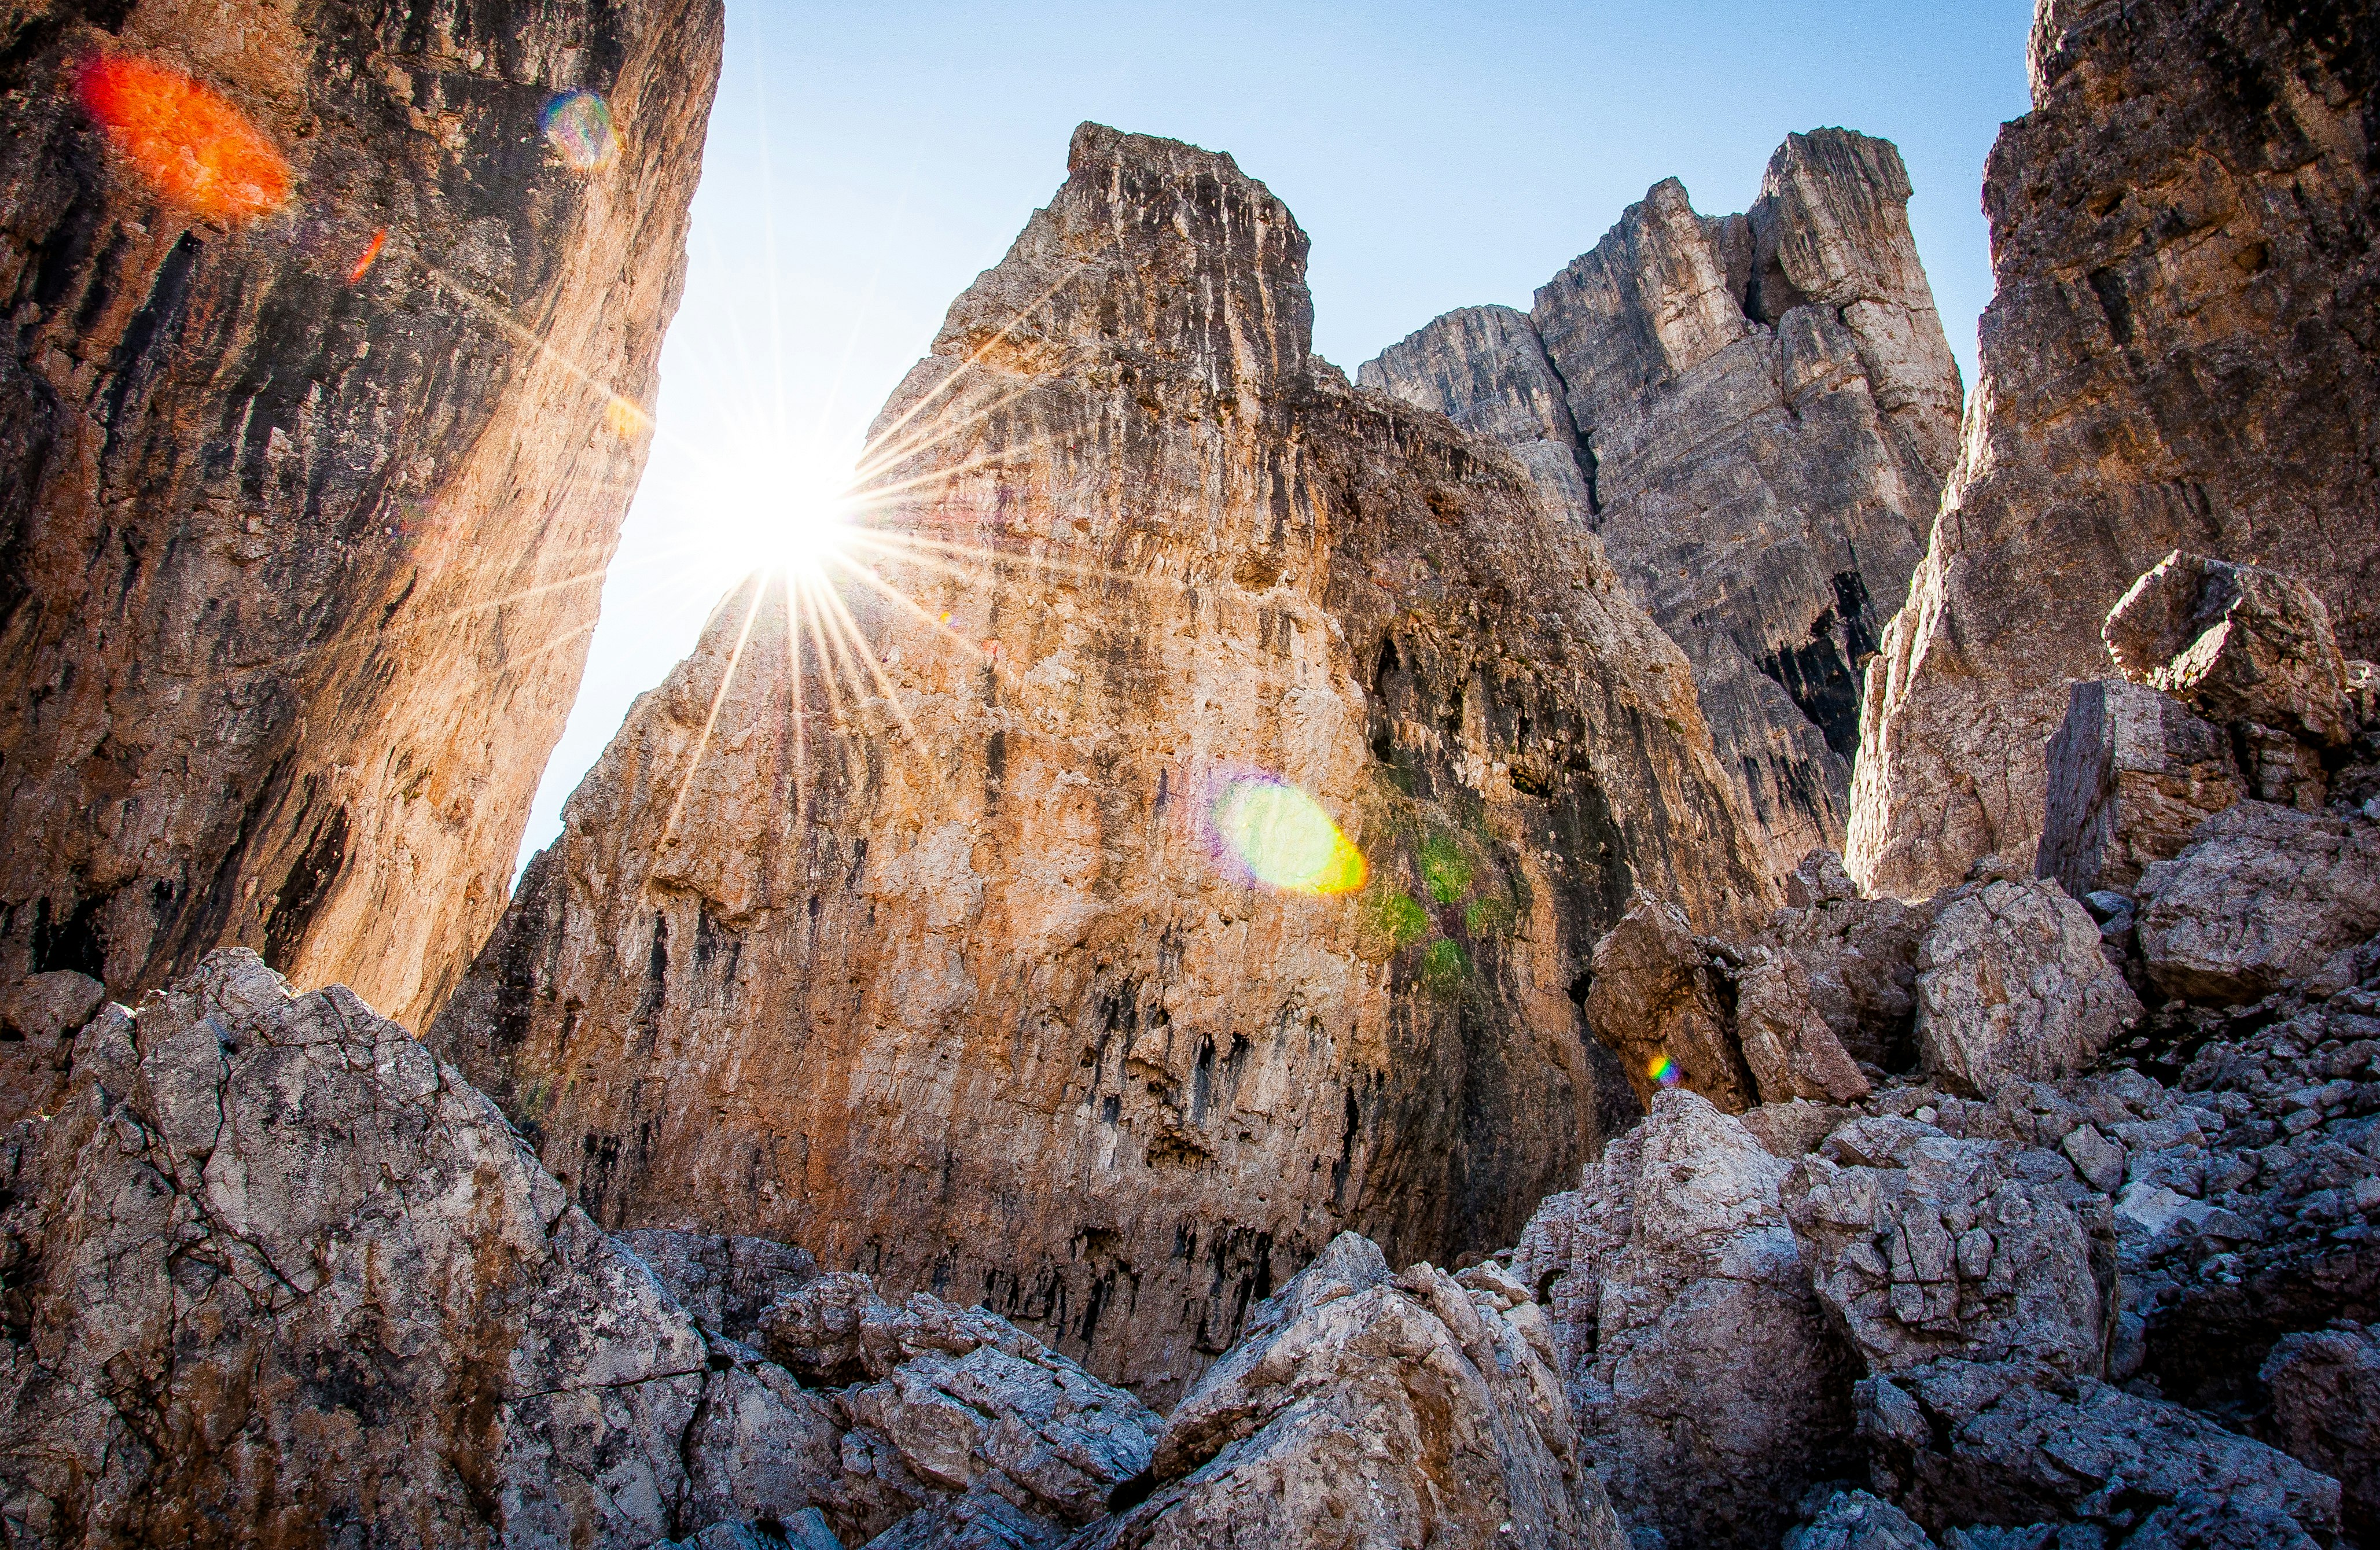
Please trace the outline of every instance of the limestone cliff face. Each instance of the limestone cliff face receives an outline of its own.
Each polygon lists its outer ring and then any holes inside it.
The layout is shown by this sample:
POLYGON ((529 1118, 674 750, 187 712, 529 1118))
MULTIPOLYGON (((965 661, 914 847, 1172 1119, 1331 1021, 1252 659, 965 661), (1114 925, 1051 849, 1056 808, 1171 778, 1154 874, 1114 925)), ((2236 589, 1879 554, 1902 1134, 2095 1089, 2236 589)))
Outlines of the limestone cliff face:
POLYGON ((1687 664, 1508 455, 1313 358, 1304 236, 1286 209, 1223 155, 1086 125, 1059 195, 965 297, 877 426, 891 504, 868 557, 890 592, 842 573, 834 592, 756 579, 723 602, 698 650, 637 705, 431 1037, 504 1105, 599 1220, 761 1231, 904 1287, 984 1302, 1109 1375, 1165 1399, 1232 1342, 1244 1314, 1347 1225, 1377 1235, 1401 1262, 1505 1241, 1633 1102, 1577 1021, 1590 948, 1642 887, 1713 923, 1751 918, 1771 896, 1699 723, 1687 664), (1301 890, 1263 886, 1308 798, 1365 855, 1301 890))
POLYGON ((2034 111, 2003 128, 1985 174, 1998 292, 1982 322, 1980 384, 1928 556, 1869 676, 1847 865, 1872 888, 1913 898, 1957 880, 1982 854, 2028 866, 2042 829, 2046 744, 2066 712, 2069 681, 2107 675, 2099 624, 2132 581, 2176 548, 2291 571, 2318 587, 2349 657, 2380 652, 2380 267, 2374 79, 2380 47, 2369 9, 2195 0, 2144 7, 2046 0, 2037 15, 2032 51, 2034 111))
POLYGON ((536 781, 573 699, 616 527, 643 462, 657 349, 681 283, 683 238, 722 38, 716 0, 378 8, 329 0, 238 10, 175 0, 84 6, 62 1, 11 9, 0 60, 0 291, 9 309, 0 385, 0 978, 49 968, 88 971, 128 998, 224 943, 249 944, 303 984, 341 981, 409 1023, 425 1019, 493 925, 536 781), (136 116, 178 77, 214 95, 167 128, 285 163, 285 199, 227 201, 188 186, 188 167, 137 138, 111 141, 90 89, 93 62, 135 75, 120 110, 136 116), (543 132, 540 111, 570 88, 600 93, 617 128, 611 143, 590 99, 543 132))
POLYGON ((1539 290, 1529 316, 1501 308, 1468 308, 1441 318, 1362 368, 1359 378, 1513 447, 1550 498, 1599 536, 1626 587, 1686 651, 1721 761, 1753 815, 1773 874, 1788 873, 1812 847, 1842 845, 1858 727, 1860 671, 1905 592, 1955 448, 1961 387, 1904 212, 1911 185, 1890 142, 1832 128, 1791 137, 1773 157, 1753 210, 1718 220, 1696 215, 1675 179, 1656 186, 1601 242, 1539 290))

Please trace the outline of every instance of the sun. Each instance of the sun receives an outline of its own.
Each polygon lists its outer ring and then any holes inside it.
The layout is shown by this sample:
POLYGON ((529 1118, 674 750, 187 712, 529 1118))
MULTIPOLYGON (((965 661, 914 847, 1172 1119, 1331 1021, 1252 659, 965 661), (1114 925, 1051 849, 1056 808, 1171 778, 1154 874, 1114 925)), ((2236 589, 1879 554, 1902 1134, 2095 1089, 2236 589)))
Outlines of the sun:
POLYGON ((779 572, 796 579, 823 575, 846 551, 856 536, 857 503, 849 488, 853 477, 849 466, 817 449, 784 442, 763 442, 731 463, 708 468, 694 515, 703 548, 719 572, 741 576, 754 570, 779 572))

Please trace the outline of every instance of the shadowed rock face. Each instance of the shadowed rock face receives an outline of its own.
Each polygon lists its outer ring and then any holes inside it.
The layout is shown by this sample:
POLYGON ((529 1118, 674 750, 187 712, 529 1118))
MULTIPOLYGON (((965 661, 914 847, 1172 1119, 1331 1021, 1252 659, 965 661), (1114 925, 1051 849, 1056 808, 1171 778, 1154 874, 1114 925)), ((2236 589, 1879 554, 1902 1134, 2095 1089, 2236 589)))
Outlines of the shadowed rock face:
MULTIPOLYGON (((879 422, 898 533, 976 551, 954 572, 897 555, 879 568, 925 615, 855 584, 841 594, 884 676, 824 678, 816 634, 789 631, 782 587, 751 583, 723 604, 700 648, 633 710, 432 1037, 505 1105, 600 1220, 760 1233, 802 1243, 824 1265, 986 1304, 1154 1399, 1168 1399, 1232 1342, 1245 1314, 1346 1226, 1374 1234, 1399 1263, 1506 1241, 1633 1101, 1577 1021, 1589 951, 1639 884, 1678 900, 1698 923, 1754 922, 1771 899, 1707 748, 1685 662, 1504 454, 1311 358, 1304 236, 1286 209, 1223 156, 1087 125, 1075 139, 1070 182, 966 296, 879 422), (1306 793, 1366 854, 1369 881, 1341 896, 1256 886, 1213 815, 1257 770, 1306 793)), ((808 595, 792 612, 806 625, 836 606, 808 595)))
POLYGON ((0 979, 40 969, 85 971, 130 997, 226 942, 249 945, 304 984, 340 980, 406 1022, 424 1021, 493 924, 537 779, 575 695, 604 567, 642 461, 661 332, 673 309, 722 26, 716 0, 376 8, 327 0, 237 11, 177 0, 85 6, 61 2, 12 8, 0 52, 0 285, 10 323, 0 358, 0 979), (235 225, 164 204, 77 103, 77 68, 95 54, 170 66, 225 96, 289 162, 293 192, 282 209, 235 225), (578 87, 602 94, 623 128, 618 160, 596 171, 565 165, 539 132, 548 98, 578 87))
POLYGON ((1674 178, 1655 187, 1596 247, 1539 289, 1530 315, 1491 306, 1451 312, 1364 366, 1359 379, 1512 446, 1555 505, 1598 535, 1625 586, 1687 653, 1720 759, 1752 814, 1772 875, 1783 876, 1814 847, 1840 847, 1858 727, 1860 671, 1907 587, 1955 449, 1961 387, 1904 212, 1912 188, 1892 144, 1840 129, 1791 136, 1770 161, 1760 199, 1747 214, 1702 218, 1674 178))
POLYGON ((2107 674, 2099 626, 2132 581, 2175 549, 2286 570, 2316 587, 2348 658, 2380 651, 2380 307, 2374 85, 2380 51, 2369 8, 2196 0, 2143 8, 2062 0, 2042 6, 2033 42, 2034 111, 2003 128, 1985 175, 1998 291, 1981 323, 1981 383, 1929 553, 1868 677, 1847 864, 1871 889, 1916 899, 1957 881, 1980 854, 2028 865, 2042 829, 2044 747, 2066 710, 2068 681, 2107 674))

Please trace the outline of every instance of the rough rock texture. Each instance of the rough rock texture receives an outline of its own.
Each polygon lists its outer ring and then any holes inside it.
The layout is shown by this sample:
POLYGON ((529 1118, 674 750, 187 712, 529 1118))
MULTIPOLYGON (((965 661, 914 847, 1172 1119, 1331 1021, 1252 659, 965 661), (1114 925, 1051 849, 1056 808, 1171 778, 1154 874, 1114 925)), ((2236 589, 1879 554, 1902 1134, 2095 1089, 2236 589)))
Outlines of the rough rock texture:
POLYGON ((2029 866, 2043 821, 2044 745, 2065 711, 2067 681, 2101 674, 2100 623, 2134 579, 2177 548, 2281 569, 2313 585, 2349 656, 2380 653, 2380 184, 2374 179, 2375 21, 2367 7, 2190 0, 2148 6, 2046 0, 2031 47, 2034 111, 2003 127, 1985 173, 1997 289, 1981 326, 1981 368, 1960 455, 1924 563, 1867 678, 1847 861, 1873 890, 1914 899, 1959 882, 1973 859, 1993 852, 2029 866))
POLYGON ((2139 578, 2111 610, 2101 631, 2110 656, 2129 678, 2184 700, 2215 721, 2258 723, 2331 746, 2341 745, 2350 737, 2345 666, 2334 639, 2327 611, 2311 586, 2280 573, 2176 551, 2139 578))
POLYGON ((1936 912, 1932 902, 1912 905, 1892 898, 1864 898, 1831 852, 1815 852, 1786 881, 1786 906, 1771 916, 1767 933, 1801 964, 1809 977, 1811 1004, 1854 1059, 1884 1071, 1906 1071, 1916 1064, 1917 952, 1936 912))
POLYGON ((1466 309, 1441 318, 1362 368, 1358 378, 1512 445, 1547 489, 1601 537, 1623 582, 1687 652, 1720 757, 1754 815, 1772 873, 1784 874, 1813 846, 1840 846, 1860 714, 1859 672, 1905 592, 1955 449, 1961 385, 1907 223, 1908 176, 1892 144, 1836 128, 1791 136, 1770 161, 1758 200, 1746 215, 1698 217, 1675 179, 1656 186, 1599 244, 1539 289, 1529 317, 1500 308, 1466 309))
POLYGON ((1924 1524, 2080 1521, 2114 1532, 2140 1529, 2127 1544, 2295 1544, 2337 1529, 2339 1484, 2268 1447, 2231 1433, 2180 1405, 2112 1388, 2092 1378, 2046 1376, 2019 1362, 1986 1364, 1945 1360, 1894 1377, 1876 1376, 1860 1384, 1861 1422, 1875 1484, 1924 1524), (2204 1517, 2195 1538, 2176 1519, 2204 1517))
POLYGON ((2246 1003, 2294 979, 2305 979, 2323 995, 2354 983, 2356 949, 2380 928, 2380 822, 2362 816, 2315 815, 2258 802, 2244 802, 2204 822, 2180 856, 2150 866, 2140 880, 2139 950, 2152 981, 2168 995, 2246 1003))
POLYGON ((2369 1544, 2380 1528, 2380 1343, 2373 1329, 2343 1321, 2335 1328, 2288 1336, 2277 1343, 2258 1374, 2272 1395, 2272 1409, 2266 1426, 2268 1438, 2293 1457, 2342 1483, 2342 1527, 2353 1541, 2369 1544))
POLYGON ((2035 866, 2037 876, 2057 880, 2076 900, 2099 890, 2131 894, 2145 866, 2178 855, 2200 822, 2246 796, 2226 733, 2164 693, 2120 680, 2095 679, 2072 684, 2067 713, 2046 751, 2046 818, 2035 866))
POLYGON ((1740 1111, 1759 1101, 1754 1075, 1732 1035, 1722 996, 1727 981, 1679 907, 1649 895, 1640 895, 1616 926, 1596 944, 1589 966, 1592 980, 1583 1007, 1587 1028, 1616 1054, 1640 1102, 1648 1104, 1664 1085, 1682 1084, 1730 1111, 1740 1111))
POLYGON ((1706 926, 1757 920, 1773 902, 1701 731, 1684 661, 1500 452, 1390 397, 1356 392, 1310 353, 1304 236, 1284 207, 1221 155, 1087 125, 1075 138, 1071 180, 965 297, 880 423, 894 539, 963 542, 962 571, 888 561, 880 569, 928 617, 854 585, 843 598, 880 668, 824 681, 815 636, 793 675, 782 587, 749 586, 723 605, 700 649, 641 702, 567 807, 565 836, 527 870, 516 904, 433 1035, 523 1125, 599 1220, 758 1233, 804 1244, 824 1264, 986 1303, 1154 1400, 1169 1399, 1234 1339, 1243 1315, 1346 1225, 1373 1233, 1400 1262, 1494 1248, 1633 1106, 1570 999, 1592 946, 1639 887, 1679 900, 1706 926), (1368 859, 1354 892, 1258 886, 1231 846, 1234 781, 1281 780, 1314 800, 1368 859))
POLYGON ((10 324, 0 359, 0 980, 39 968, 87 972, 126 997, 163 983, 217 944, 248 944, 304 984, 341 982, 419 1027, 495 924, 538 778, 575 696, 604 568, 643 460, 661 334, 677 302, 686 226, 723 30, 717 0, 488 6, 431 14, 326 0, 288 8, 157 0, 91 7, 44 0, 11 8, 0 79, 0 285, 10 324), (290 162, 295 188, 285 207, 240 225, 164 203, 79 106, 73 70, 95 52, 180 68, 227 97, 290 162), (598 91, 624 127, 616 161, 581 172, 546 151, 538 115, 553 92, 598 91))
POLYGON ((814 1258, 800 1248, 758 1238, 643 1229, 617 1234, 618 1241, 643 1260, 671 1295, 705 1328, 752 1344, 763 1314, 785 1293, 798 1290, 818 1275, 814 1258))
POLYGON ((1773 1544, 1812 1482, 1840 1476, 1853 1455, 1848 1398, 1857 1362, 1828 1325, 1779 1196, 1790 1170, 1740 1122, 1689 1091, 1662 1093, 1644 1123, 1612 1144, 1576 1191, 1545 1202, 1512 1255, 1512 1275, 1550 1304, 1554 1343, 1585 1450, 1597 1463, 1615 1507, 1632 1525, 1658 1529, 1670 1544, 1773 1544))
POLYGON ((1826 1022, 1815 1011, 1809 974, 1791 953, 1761 945, 1747 950, 1735 984, 1735 1033, 1744 1059, 1754 1075, 1764 1104, 1789 1103, 1797 1099, 1840 1104, 1866 1096, 1871 1085, 1826 1022))
POLYGON ((2142 1006, 2120 973, 2100 951, 2100 929, 2083 907, 2050 881, 1998 879, 1961 891, 1940 904, 1918 952, 1916 1035, 1925 1071, 1966 1096, 1986 1096, 2006 1081, 2049 1078, 2077 1072, 2140 1015, 2142 1006))
POLYGON ((1985 1362, 2023 1358, 2069 1375, 2100 1376, 2116 1314, 2114 1224, 2106 1200, 2079 1185, 2064 1160, 2042 1151, 1951 1136, 1914 1120, 1877 1115, 1834 1132, 1818 1154, 1802 1162, 1783 1188, 1783 1200, 1820 1296, 1851 1334, 1872 1373, 1895 1372, 1950 1355, 1985 1362))
POLYGON ((1160 1438, 1145 1502, 1067 1542, 1070 1550, 1121 1550, 1125 1547, 1390 1546, 1622 1550, 1630 1544, 1575 1441, 1541 1313, 1521 1287, 1489 1268, 1454 1278, 1423 1264, 1393 1278, 1377 1246, 1348 1233, 1251 1315, 1248 1337, 1182 1401, 1160 1438))
POLYGON ((1827 1500, 1808 1523, 1787 1532, 1782 1550, 1934 1550, 1934 1542, 1917 1524, 1897 1508, 1862 1490, 1839 1491, 1827 1500))

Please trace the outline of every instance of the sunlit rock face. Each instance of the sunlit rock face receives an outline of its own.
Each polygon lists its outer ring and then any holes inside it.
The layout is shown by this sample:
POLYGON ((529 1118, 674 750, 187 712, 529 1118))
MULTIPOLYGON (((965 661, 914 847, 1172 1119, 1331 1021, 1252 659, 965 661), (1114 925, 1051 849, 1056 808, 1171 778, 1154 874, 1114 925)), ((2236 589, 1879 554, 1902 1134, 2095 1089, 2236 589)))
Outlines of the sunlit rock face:
POLYGON ((1846 865, 1873 890, 1917 899, 1958 881, 1979 855, 2030 866, 2043 828, 2045 747, 2067 711, 2069 681, 2108 676, 2101 622, 2135 579, 2176 549, 2288 571, 2317 589, 2348 658, 2380 653, 2380 345, 2372 325, 2380 309, 2380 186, 2374 181, 2375 38, 2368 11, 2193 0, 2145 8, 2045 0, 2032 40, 2033 112, 2003 127, 1985 175, 1998 291, 1981 323, 1981 381, 1928 555, 1869 675, 1846 865))
POLYGON ((1590 949, 1640 885, 1678 900, 1704 928, 1758 918, 1772 898, 1701 726, 1686 662, 1506 454, 1393 398, 1357 391, 1311 353, 1305 237, 1287 210, 1223 155, 1086 125, 1060 194, 965 296, 878 422, 889 551, 863 550, 901 601, 838 569, 836 588, 751 583, 723 602, 698 651, 638 702, 431 1037, 494 1094, 600 1220, 764 1233, 905 1288, 985 1304, 1155 1400, 1169 1399, 1233 1341, 1245 1314, 1345 1227, 1374 1234, 1396 1264, 1506 1242, 1634 1103, 1578 1022, 1590 949))
POLYGON ((35 970, 80 970, 128 999, 224 943, 249 944, 302 984, 340 981, 409 1024, 425 1019, 494 924, 535 783, 573 698, 617 525, 643 461, 658 343, 679 290, 686 218, 722 27, 716 0, 372 7, 329 0, 288 8, 140 1, 14 7, 0 64, 0 288, 10 322, 0 369, 0 980, 35 970))
POLYGON ((1773 876, 1785 876, 1814 848, 1840 849, 1859 723, 1861 670, 1906 591, 1956 447, 1961 384, 1905 214, 1912 186, 1890 142, 1835 128, 1791 136, 1769 162, 1759 200, 1746 214, 1699 217, 1676 179, 1658 184, 1597 245, 1537 291, 1531 313, 1472 307, 1440 318, 1362 368, 1358 378, 1512 446, 1554 503, 1599 535, 1623 584, 1687 653, 1721 762, 1751 814, 1773 876))

